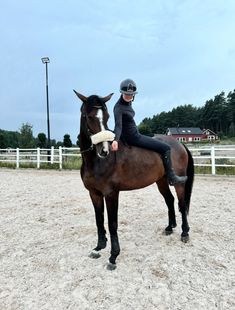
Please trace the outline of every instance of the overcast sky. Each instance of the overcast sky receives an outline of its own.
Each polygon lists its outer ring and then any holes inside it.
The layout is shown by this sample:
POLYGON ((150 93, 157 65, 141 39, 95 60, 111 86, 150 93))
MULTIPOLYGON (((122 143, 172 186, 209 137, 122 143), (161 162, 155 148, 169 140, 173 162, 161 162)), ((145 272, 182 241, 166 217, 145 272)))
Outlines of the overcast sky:
POLYGON ((115 94, 109 104, 110 117, 109 126, 113 130, 113 106, 119 97, 119 83, 126 78, 131 78, 136 81, 139 92, 134 103, 137 124, 146 117, 150 117, 178 106, 186 104, 201 106, 209 99, 223 91, 227 93, 235 89, 235 0, 131 0, 127 1, 119 0, 114 1, 108 0, 56 0, 10 0, 6 1, 0 0, 0 42, 1 46, 0 69, 0 129, 18 131, 22 124, 27 122, 33 125, 34 137, 40 132, 47 133, 46 110, 45 67, 40 58, 47 55, 50 59, 49 70, 49 93, 51 137, 62 141, 65 133, 70 134, 74 143, 79 132, 80 100, 73 94, 73 88, 85 95, 96 94, 104 97, 113 91, 115 94))

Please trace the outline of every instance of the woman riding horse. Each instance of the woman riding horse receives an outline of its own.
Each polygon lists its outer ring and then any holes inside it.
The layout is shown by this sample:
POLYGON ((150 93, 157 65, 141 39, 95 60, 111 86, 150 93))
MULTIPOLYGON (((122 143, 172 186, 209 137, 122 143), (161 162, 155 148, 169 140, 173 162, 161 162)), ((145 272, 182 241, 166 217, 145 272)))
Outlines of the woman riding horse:
POLYGON ((132 107, 132 103, 137 92, 136 83, 131 79, 124 79, 120 85, 120 89, 121 95, 114 108, 115 126, 114 131, 115 135, 115 139, 112 143, 112 150, 117 152, 118 148, 118 142, 120 139, 126 142, 131 145, 148 149, 160 153, 164 166, 167 175, 168 181, 170 185, 174 185, 178 183, 185 183, 187 179, 187 176, 177 176, 174 171, 172 167, 171 156, 171 150, 169 145, 163 142, 144 135, 140 134, 134 120, 135 113, 132 107))
MULTIPOLYGON (((120 140, 118 144, 119 152, 109 152, 109 144, 110 134, 107 139, 107 133, 111 133, 108 129, 109 112, 105 103, 111 99, 112 94, 102 98, 96 95, 92 95, 87 97, 75 91, 76 95, 82 100, 80 126, 80 149, 82 157, 81 175, 84 185, 89 192, 94 208, 97 228, 98 238, 97 246, 92 250, 90 256, 94 258, 100 257, 101 250, 105 248, 107 244, 106 231, 104 224, 104 206, 106 205, 111 244, 111 255, 109 259, 108 269, 116 269, 116 260, 120 252, 120 248, 118 234, 118 217, 119 195, 120 191, 124 191, 138 189, 145 187, 151 184, 156 183, 160 192, 164 199, 168 208, 168 224, 165 230, 166 235, 171 234, 176 226, 176 221, 174 205, 174 197, 170 190, 162 160, 159 153, 150 150, 142 147, 128 147, 120 140)), ((170 146, 173 166, 177 174, 182 176, 187 175, 187 181, 184 183, 178 183, 174 185, 178 200, 178 204, 182 217, 182 226, 181 240, 186 243, 189 239, 189 226, 187 218, 189 208, 194 176, 194 168, 192 156, 188 149, 171 136, 162 135, 158 135, 154 139, 150 138, 151 146, 154 144, 153 140, 161 141, 170 146)), ((131 122, 123 122, 127 125, 133 123, 133 111, 130 116, 131 122)), ((144 136, 139 136, 138 132, 132 137, 136 137, 147 141, 144 136)), ((120 108, 126 109, 131 108, 130 104, 122 106, 120 103, 120 108)), ((133 210, 133 219, 138 209, 133 210)), ((122 125, 122 133, 127 132, 122 125)), ((123 119, 129 116, 123 113, 123 119)), ((133 95, 136 90, 133 87, 133 95)), ((175 178, 173 178, 172 182, 175 182, 175 178)))

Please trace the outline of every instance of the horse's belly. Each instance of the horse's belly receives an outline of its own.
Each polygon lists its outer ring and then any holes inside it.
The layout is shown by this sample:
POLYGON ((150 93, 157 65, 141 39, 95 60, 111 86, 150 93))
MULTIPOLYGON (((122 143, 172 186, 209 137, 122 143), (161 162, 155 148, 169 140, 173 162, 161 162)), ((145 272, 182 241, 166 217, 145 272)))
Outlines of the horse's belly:
POLYGON ((130 190, 142 188, 150 185, 156 182, 164 176, 165 172, 160 158, 157 154, 153 156, 153 153, 149 151, 142 151, 143 157, 142 155, 141 159, 137 156, 131 156, 122 161, 116 161, 115 165, 111 164, 104 169, 97 169, 101 167, 99 165, 91 171, 84 169, 82 175, 82 179, 85 186, 89 191, 93 190, 97 190, 106 195, 114 190, 122 191, 126 190, 130 190))
POLYGON ((163 177, 164 173, 165 172, 159 173, 159 171, 155 173, 154 169, 151 171, 150 171, 143 173, 133 173, 128 175, 127 177, 123 178, 122 179, 120 183, 120 190, 129 190, 142 188, 150 185, 156 182, 161 178, 163 177))

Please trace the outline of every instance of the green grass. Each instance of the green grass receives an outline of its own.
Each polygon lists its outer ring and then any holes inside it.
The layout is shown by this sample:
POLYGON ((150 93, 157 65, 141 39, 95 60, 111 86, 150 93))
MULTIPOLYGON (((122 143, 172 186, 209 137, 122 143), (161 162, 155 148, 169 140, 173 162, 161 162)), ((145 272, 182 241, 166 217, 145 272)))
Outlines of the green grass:
POLYGON ((232 138, 228 138, 220 140, 220 144, 225 145, 231 145, 229 144, 234 145, 235 143, 235 137, 230 137, 232 138))
MULTIPOLYGON (((216 167, 216 175, 235 175, 235 167, 216 167)), ((211 175, 211 167, 203 167, 195 166, 195 174, 206 174, 211 175)))
POLYGON ((73 169, 80 170, 82 163, 82 159, 77 157, 70 157, 66 158, 63 162, 63 169, 73 169))
POLYGON ((16 168, 16 164, 15 163, 1 162, 0 163, 0 167, 11 168, 15 169, 16 168))

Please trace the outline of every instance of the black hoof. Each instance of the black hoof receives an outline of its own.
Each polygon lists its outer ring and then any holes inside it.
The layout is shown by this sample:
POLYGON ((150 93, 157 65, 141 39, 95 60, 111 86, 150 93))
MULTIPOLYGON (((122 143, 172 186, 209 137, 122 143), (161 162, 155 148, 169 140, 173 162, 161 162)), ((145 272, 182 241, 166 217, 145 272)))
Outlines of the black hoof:
POLYGON ((90 258, 96 259, 102 256, 101 255, 98 251, 95 250, 92 250, 92 251, 89 255, 90 258))
POLYGON ((114 270, 117 268, 116 264, 111 264, 113 263, 108 262, 107 266, 107 270, 113 271, 114 270))
POLYGON ((171 229, 165 229, 164 234, 167 235, 171 235, 173 232, 173 230, 171 229))
POLYGON ((189 240, 189 235, 188 234, 186 235, 181 235, 181 241, 185 243, 187 243, 189 240))
POLYGON ((173 233, 173 227, 174 229, 177 225, 175 224, 177 223, 169 225, 165 228, 165 235, 169 235, 173 233))

